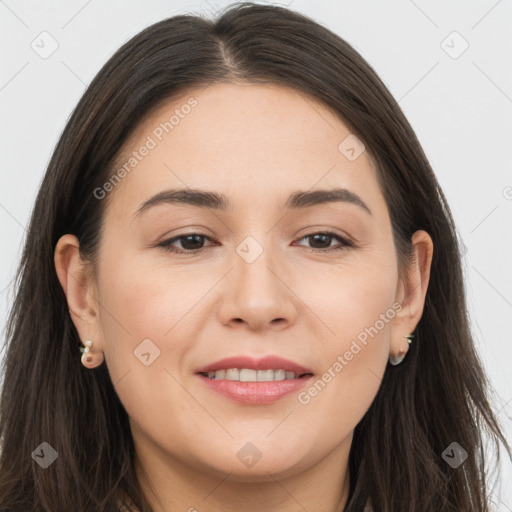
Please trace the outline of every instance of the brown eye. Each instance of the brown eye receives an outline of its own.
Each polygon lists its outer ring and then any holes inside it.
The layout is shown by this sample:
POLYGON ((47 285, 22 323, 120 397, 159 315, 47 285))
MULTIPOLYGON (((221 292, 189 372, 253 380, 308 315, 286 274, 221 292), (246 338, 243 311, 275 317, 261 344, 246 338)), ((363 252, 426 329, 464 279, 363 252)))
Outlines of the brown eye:
POLYGON ((178 236, 161 242, 158 246, 163 248, 168 251, 180 254, 194 254, 206 248, 207 247, 203 247, 204 239, 211 240, 207 235, 199 233, 191 233, 178 236), (182 248, 173 246, 178 240, 182 248))
POLYGON ((345 249, 354 245, 344 238, 334 233, 330 232, 317 232, 319 233, 314 233, 304 236, 299 240, 304 240, 308 239, 312 245, 311 249, 315 252, 324 252, 345 249), (333 239, 341 242, 336 246, 331 246, 333 239))

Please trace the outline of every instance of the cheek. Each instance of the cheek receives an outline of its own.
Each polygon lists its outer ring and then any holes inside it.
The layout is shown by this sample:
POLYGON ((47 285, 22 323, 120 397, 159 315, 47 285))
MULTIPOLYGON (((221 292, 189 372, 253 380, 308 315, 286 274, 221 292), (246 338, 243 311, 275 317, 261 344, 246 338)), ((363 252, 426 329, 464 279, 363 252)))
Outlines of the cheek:
POLYGON ((394 318, 401 307, 395 300, 397 274, 392 264, 376 263, 366 268, 339 273, 339 278, 329 280, 329 293, 323 293, 324 301, 322 305, 322 294, 317 294, 316 305, 312 308, 330 329, 321 331, 325 333, 322 340, 322 371, 299 398, 300 403, 317 410, 316 414, 327 414, 321 411, 329 411, 328 416, 342 418, 348 428, 353 428, 368 409, 377 392, 387 364, 391 327, 394 318))
POLYGON ((329 326, 328 346, 338 350, 349 350, 352 340, 358 340, 363 347, 367 338, 384 340, 388 335, 389 329, 397 309, 395 298, 398 274, 394 260, 383 254, 361 262, 357 261, 349 266, 335 270, 328 277, 323 277, 315 294, 310 292, 309 297, 315 297, 314 304, 311 309, 317 313, 320 318, 325 319, 325 324, 329 326))
POLYGON ((173 328, 174 324, 188 312, 200 299, 205 287, 204 279, 194 278, 190 270, 184 271, 176 267, 172 269, 161 262, 155 264, 154 260, 143 255, 130 255, 128 250, 125 256, 113 257, 103 265, 101 295, 104 302, 109 305, 113 314, 126 329, 134 335, 148 336, 153 335, 160 338, 173 328))
POLYGON ((112 252, 110 258, 105 258, 102 263, 100 280, 101 324, 105 356, 112 381, 128 414, 142 424, 158 412, 170 426, 176 413, 180 414, 187 399, 179 383, 182 379, 180 368, 202 325, 197 320, 196 304, 211 285, 206 286, 200 279, 190 279, 187 273, 147 264, 144 259, 130 256, 128 251, 121 255, 122 251, 112 252))
POLYGON ((141 362, 134 358, 145 347, 159 356, 151 365, 152 369, 162 370, 169 367, 180 367, 187 352, 198 338, 204 323, 198 320, 203 306, 205 293, 214 286, 218 278, 217 273, 205 272, 206 267, 194 269, 190 265, 187 269, 166 265, 165 260, 155 263, 154 259, 132 254, 127 250, 114 252, 104 251, 112 257, 104 259, 100 279, 100 300, 103 307, 101 322, 106 356, 111 372, 122 374, 129 367, 138 370, 141 362))

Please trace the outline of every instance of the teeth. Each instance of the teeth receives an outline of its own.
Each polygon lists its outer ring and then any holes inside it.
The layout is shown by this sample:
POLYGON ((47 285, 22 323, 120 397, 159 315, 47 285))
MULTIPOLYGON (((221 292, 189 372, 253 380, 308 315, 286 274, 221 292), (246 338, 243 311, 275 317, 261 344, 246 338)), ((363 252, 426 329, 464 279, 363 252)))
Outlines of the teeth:
POLYGON ((227 369, 226 372, 225 379, 229 380, 238 381, 240 380, 240 373, 239 369, 233 368, 235 369, 227 369))
POLYGON ((260 382, 273 381, 274 379, 274 370, 258 370, 257 375, 257 381, 260 382))
POLYGON ((249 382, 263 382, 287 380, 298 378, 298 375, 293 372, 286 371, 282 369, 275 370, 269 369, 265 370, 241 369, 232 368, 232 369, 212 371, 208 373, 208 378, 218 380, 222 379, 234 381, 249 382))
POLYGON ((281 380, 285 380, 285 376, 286 374, 285 370, 275 370, 274 373, 274 379, 277 381, 281 380))
POLYGON ((251 369, 240 369, 239 374, 239 380, 242 382, 253 382, 258 381, 257 376, 258 371, 251 369))

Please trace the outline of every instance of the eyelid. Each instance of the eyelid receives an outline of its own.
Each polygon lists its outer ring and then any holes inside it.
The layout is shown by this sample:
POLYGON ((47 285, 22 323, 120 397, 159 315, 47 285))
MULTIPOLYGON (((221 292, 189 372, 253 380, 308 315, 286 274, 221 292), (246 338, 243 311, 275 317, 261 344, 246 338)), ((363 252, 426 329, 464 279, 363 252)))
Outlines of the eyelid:
POLYGON ((312 236, 318 234, 324 234, 339 238, 346 242, 348 244, 357 245, 357 240, 353 237, 347 233, 331 227, 313 226, 300 231, 304 231, 304 234, 301 234, 296 237, 295 240, 300 240, 306 237, 312 236))
MULTIPOLYGON (((162 241, 156 244, 156 247, 161 247, 172 252, 174 250, 167 247, 172 247, 171 243, 172 244, 178 241, 183 238, 194 235, 202 237, 210 241, 214 241, 211 236, 199 231, 192 231, 177 235, 170 238, 162 240, 162 241)), ((191 254, 207 248, 218 244, 214 243, 199 249, 193 250, 188 250, 177 248, 179 252, 180 251, 191 254)))
MULTIPOLYGON (((321 230, 319 231, 315 231, 302 236, 296 239, 296 241, 301 241, 308 238, 312 237, 316 235, 325 235, 331 238, 339 240, 343 245, 348 246, 353 246, 354 244, 352 240, 348 237, 344 236, 332 231, 326 230, 321 230)), ((321 249, 317 249, 318 252, 321 249)))

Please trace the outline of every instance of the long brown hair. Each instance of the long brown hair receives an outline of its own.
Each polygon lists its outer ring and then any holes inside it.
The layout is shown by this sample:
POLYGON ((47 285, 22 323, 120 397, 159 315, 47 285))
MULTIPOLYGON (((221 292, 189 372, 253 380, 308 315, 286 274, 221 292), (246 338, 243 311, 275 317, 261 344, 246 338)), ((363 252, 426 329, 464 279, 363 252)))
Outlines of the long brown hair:
POLYGON ((9 316, 0 415, 0 504, 7 509, 53 512, 86 511, 114 512, 123 497, 143 511, 150 511, 134 471, 134 447, 127 415, 117 395, 105 364, 91 371, 81 367, 79 353, 80 341, 54 268, 54 248, 61 235, 72 232, 79 238, 81 255, 94 263, 105 206, 93 193, 109 179, 116 156, 139 122, 160 104, 190 87, 217 82, 279 83, 321 100, 336 113, 362 141, 377 165, 379 183, 389 209, 400 271, 404 271, 410 254, 412 233, 421 229, 429 232, 435 247, 424 311, 405 362, 395 367, 388 365, 375 400, 355 430, 349 459, 350 493, 345 512, 360 512, 369 498, 376 512, 488 511, 490 502, 484 434, 489 436, 498 454, 500 441, 512 455, 489 401, 491 390, 475 350, 467 312, 458 234, 447 202, 412 128, 396 102, 368 63, 345 41, 306 16, 281 7, 246 3, 232 6, 213 21, 190 15, 172 16, 145 29, 121 47, 102 68, 86 90, 63 131, 47 169, 33 210, 16 281, 16 296, 9 316), (58 461, 43 470, 30 456, 43 441, 49 443, 58 453, 58 461), (441 455, 455 441, 469 454, 465 462, 455 469, 441 455))

